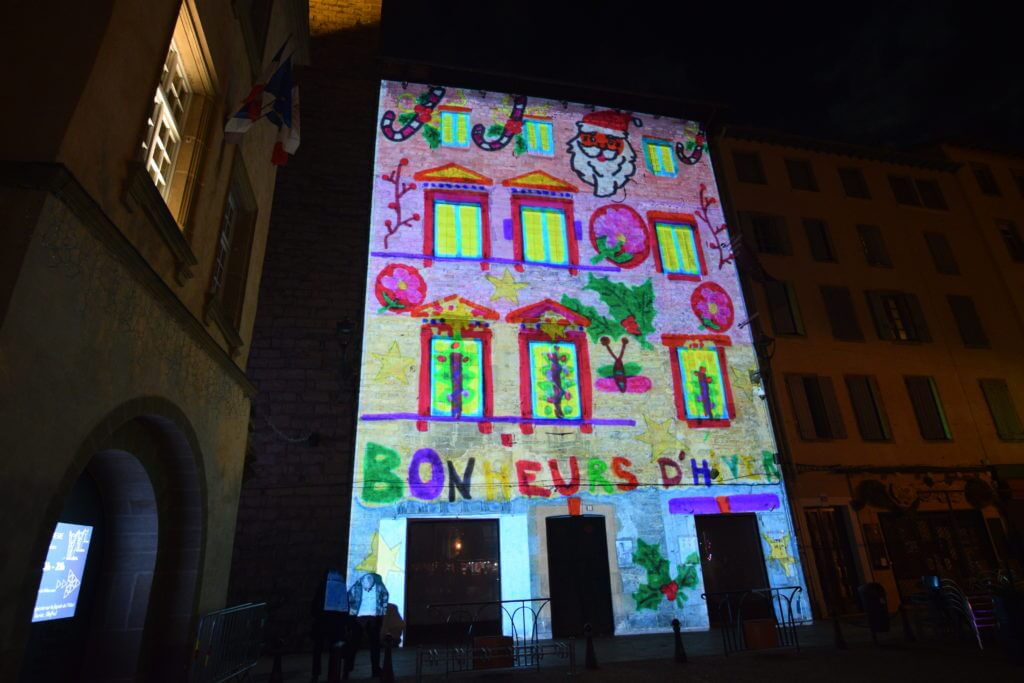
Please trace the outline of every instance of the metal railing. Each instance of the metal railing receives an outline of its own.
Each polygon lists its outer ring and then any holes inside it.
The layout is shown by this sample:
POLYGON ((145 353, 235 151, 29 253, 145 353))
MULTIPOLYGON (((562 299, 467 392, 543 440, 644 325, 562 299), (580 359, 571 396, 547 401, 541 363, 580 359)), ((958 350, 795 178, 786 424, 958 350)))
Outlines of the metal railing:
POLYGON ((799 586, 785 586, 771 588, 709 593, 701 594, 707 603, 712 622, 720 630, 725 655, 751 648, 753 628, 770 620, 773 631, 772 642, 767 644, 763 642, 753 643, 758 649, 779 648, 794 648, 799 652, 799 641, 793 607, 794 600, 803 589, 799 586), (717 620, 711 615, 712 610, 716 612, 717 620))
POLYGON ((444 625, 445 643, 441 646, 417 648, 416 680, 421 681, 427 669, 439 669, 443 665, 446 679, 450 674, 486 668, 539 668, 545 658, 567 659, 571 673, 575 673, 575 649, 573 640, 540 642, 538 635, 538 623, 541 613, 550 602, 550 598, 531 598, 527 599, 461 603, 444 603, 428 605, 428 612, 436 616, 438 625, 444 625), (497 620, 501 632, 509 635, 495 637, 495 641, 485 646, 478 644, 474 639, 481 636, 480 626, 493 626, 497 620))
POLYGON ((194 683, 217 683, 241 678, 258 663, 262 651, 264 630, 267 619, 266 603, 248 603, 206 614, 201 617, 198 627, 189 680, 194 683))

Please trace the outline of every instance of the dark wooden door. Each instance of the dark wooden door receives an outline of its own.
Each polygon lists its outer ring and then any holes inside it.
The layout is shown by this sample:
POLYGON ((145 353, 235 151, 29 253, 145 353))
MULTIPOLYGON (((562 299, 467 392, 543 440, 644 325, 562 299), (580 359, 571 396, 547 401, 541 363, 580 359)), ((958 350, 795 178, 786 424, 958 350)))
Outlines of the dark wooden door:
POLYGON ((546 521, 548 561, 552 623, 552 632, 555 637, 582 636, 585 623, 590 623, 595 635, 610 635, 614 633, 608 550, 604 516, 585 516, 548 517, 546 521))
MULTIPOLYGON (((709 619, 712 625, 718 625, 724 619, 721 594, 731 592, 767 588, 768 581, 756 518, 754 514, 730 514, 726 515, 699 515, 695 517, 705 591, 708 596, 709 619)), ((744 618, 769 617, 768 602, 761 600, 744 601, 744 618)))
POLYGON ((857 590, 858 581, 855 562, 846 522, 843 513, 844 508, 826 507, 807 508, 806 514, 815 562, 825 604, 824 614, 833 614, 836 610, 840 614, 848 614, 859 610, 857 590))
POLYGON ((478 603, 496 602, 501 599, 499 562, 500 554, 498 520, 409 520, 407 535, 406 580, 405 604, 406 610, 406 644, 437 643, 468 636, 497 635, 501 630, 500 609, 496 606, 486 607, 478 603), (471 606, 455 607, 451 603, 477 603, 471 606))

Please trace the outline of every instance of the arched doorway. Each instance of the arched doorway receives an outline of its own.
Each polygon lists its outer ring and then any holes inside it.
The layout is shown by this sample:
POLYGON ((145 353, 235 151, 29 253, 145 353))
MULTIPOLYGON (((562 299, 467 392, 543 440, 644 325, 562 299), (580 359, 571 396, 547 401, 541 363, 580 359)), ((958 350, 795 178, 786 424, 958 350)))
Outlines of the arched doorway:
POLYGON ((204 533, 204 496, 198 448, 189 423, 175 405, 156 399, 140 399, 115 411, 96 428, 81 450, 77 473, 70 473, 65 493, 53 506, 57 511, 45 532, 50 539, 61 524, 90 523, 93 533, 76 610, 65 618, 33 623, 22 673, 22 680, 84 680, 89 681, 186 680, 204 533), (54 657, 55 652, 66 653, 67 657, 54 657))

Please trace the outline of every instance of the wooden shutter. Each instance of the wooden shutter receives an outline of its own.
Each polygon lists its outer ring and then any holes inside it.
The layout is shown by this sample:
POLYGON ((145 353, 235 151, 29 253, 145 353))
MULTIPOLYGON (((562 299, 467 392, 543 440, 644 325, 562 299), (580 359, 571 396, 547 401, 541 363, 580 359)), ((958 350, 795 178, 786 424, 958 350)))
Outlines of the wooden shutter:
POLYGON ((892 433, 890 424, 887 417, 887 414, 881 392, 876 380, 874 376, 868 376, 868 381, 874 406, 882 431, 881 438, 887 440, 892 438, 892 433))
POLYGON ((828 419, 831 435, 832 438, 839 439, 846 438, 847 434, 842 418, 835 393, 834 384, 831 377, 818 377, 819 387, 828 419))
POLYGON ((963 342, 965 346, 985 348, 990 346, 989 341, 986 335, 971 298, 966 296, 958 295, 948 295, 947 299, 963 342))
POLYGON ((909 320, 914 329, 914 334, 913 338, 915 341, 928 342, 932 341, 929 329, 926 322, 917 296, 913 294, 908 293, 903 295, 903 300, 905 308, 909 315, 909 320))
POLYGON ((804 218, 803 223, 812 257, 817 261, 824 262, 835 262, 836 260, 834 249, 829 236, 827 225, 821 219, 808 219, 804 218))
POLYGON ((884 340, 893 340, 895 336, 885 311, 882 299, 884 292, 876 290, 868 290, 865 293, 869 309, 871 312, 879 339, 884 340))
POLYGON ((860 434, 864 440, 875 441, 888 439, 890 435, 888 424, 884 409, 881 403, 881 396, 874 378, 862 375, 847 375, 845 379, 855 414, 860 434))
POLYGON ((790 299, 790 290, 787 283, 779 281, 764 282, 763 284, 768 302, 768 306, 772 322, 772 328, 775 335, 799 334, 799 328, 790 299))
POLYGON ((785 380, 796 420, 799 434, 804 440, 813 440, 817 438, 814 422, 804 388, 804 376, 798 375, 786 375, 785 380))
POLYGON ((938 402, 937 392, 933 390, 932 378, 924 376, 907 376, 905 381, 922 437, 929 440, 943 440, 949 438, 938 402))
POLYGON ((1024 429, 1010 395, 1007 383, 1000 379, 980 379, 979 383, 995 425, 999 439, 1015 441, 1024 440, 1024 429))
POLYGON ((954 257, 948 241, 942 233, 929 232, 924 234, 925 239, 930 253, 937 271, 943 274, 959 274, 958 265, 954 257))
POLYGON ((854 310, 851 297, 848 289, 843 287, 821 286, 821 291, 833 336, 837 339, 862 341, 864 337, 854 310))

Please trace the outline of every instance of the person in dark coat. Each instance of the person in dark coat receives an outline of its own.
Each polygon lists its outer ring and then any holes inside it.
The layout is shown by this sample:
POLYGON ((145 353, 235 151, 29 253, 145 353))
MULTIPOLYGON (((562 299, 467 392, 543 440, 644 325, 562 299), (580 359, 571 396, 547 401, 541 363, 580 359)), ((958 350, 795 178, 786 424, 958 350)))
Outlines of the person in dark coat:
POLYGON ((353 651, 357 650, 360 635, 365 634, 369 645, 372 676, 378 679, 381 675, 380 656, 380 635, 384 617, 387 612, 389 595, 380 575, 375 573, 367 573, 352 585, 348 592, 348 599, 350 614, 355 617, 362 633, 358 635, 353 651))
POLYGON ((353 669, 356 638, 354 617, 350 616, 348 594, 345 588, 345 578, 341 571, 331 568, 326 571, 311 606, 313 650, 312 673, 311 681, 318 681, 321 671, 321 662, 323 651, 327 649, 329 656, 332 645, 340 640, 345 642, 342 654, 344 658, 344 678, 353 669))

